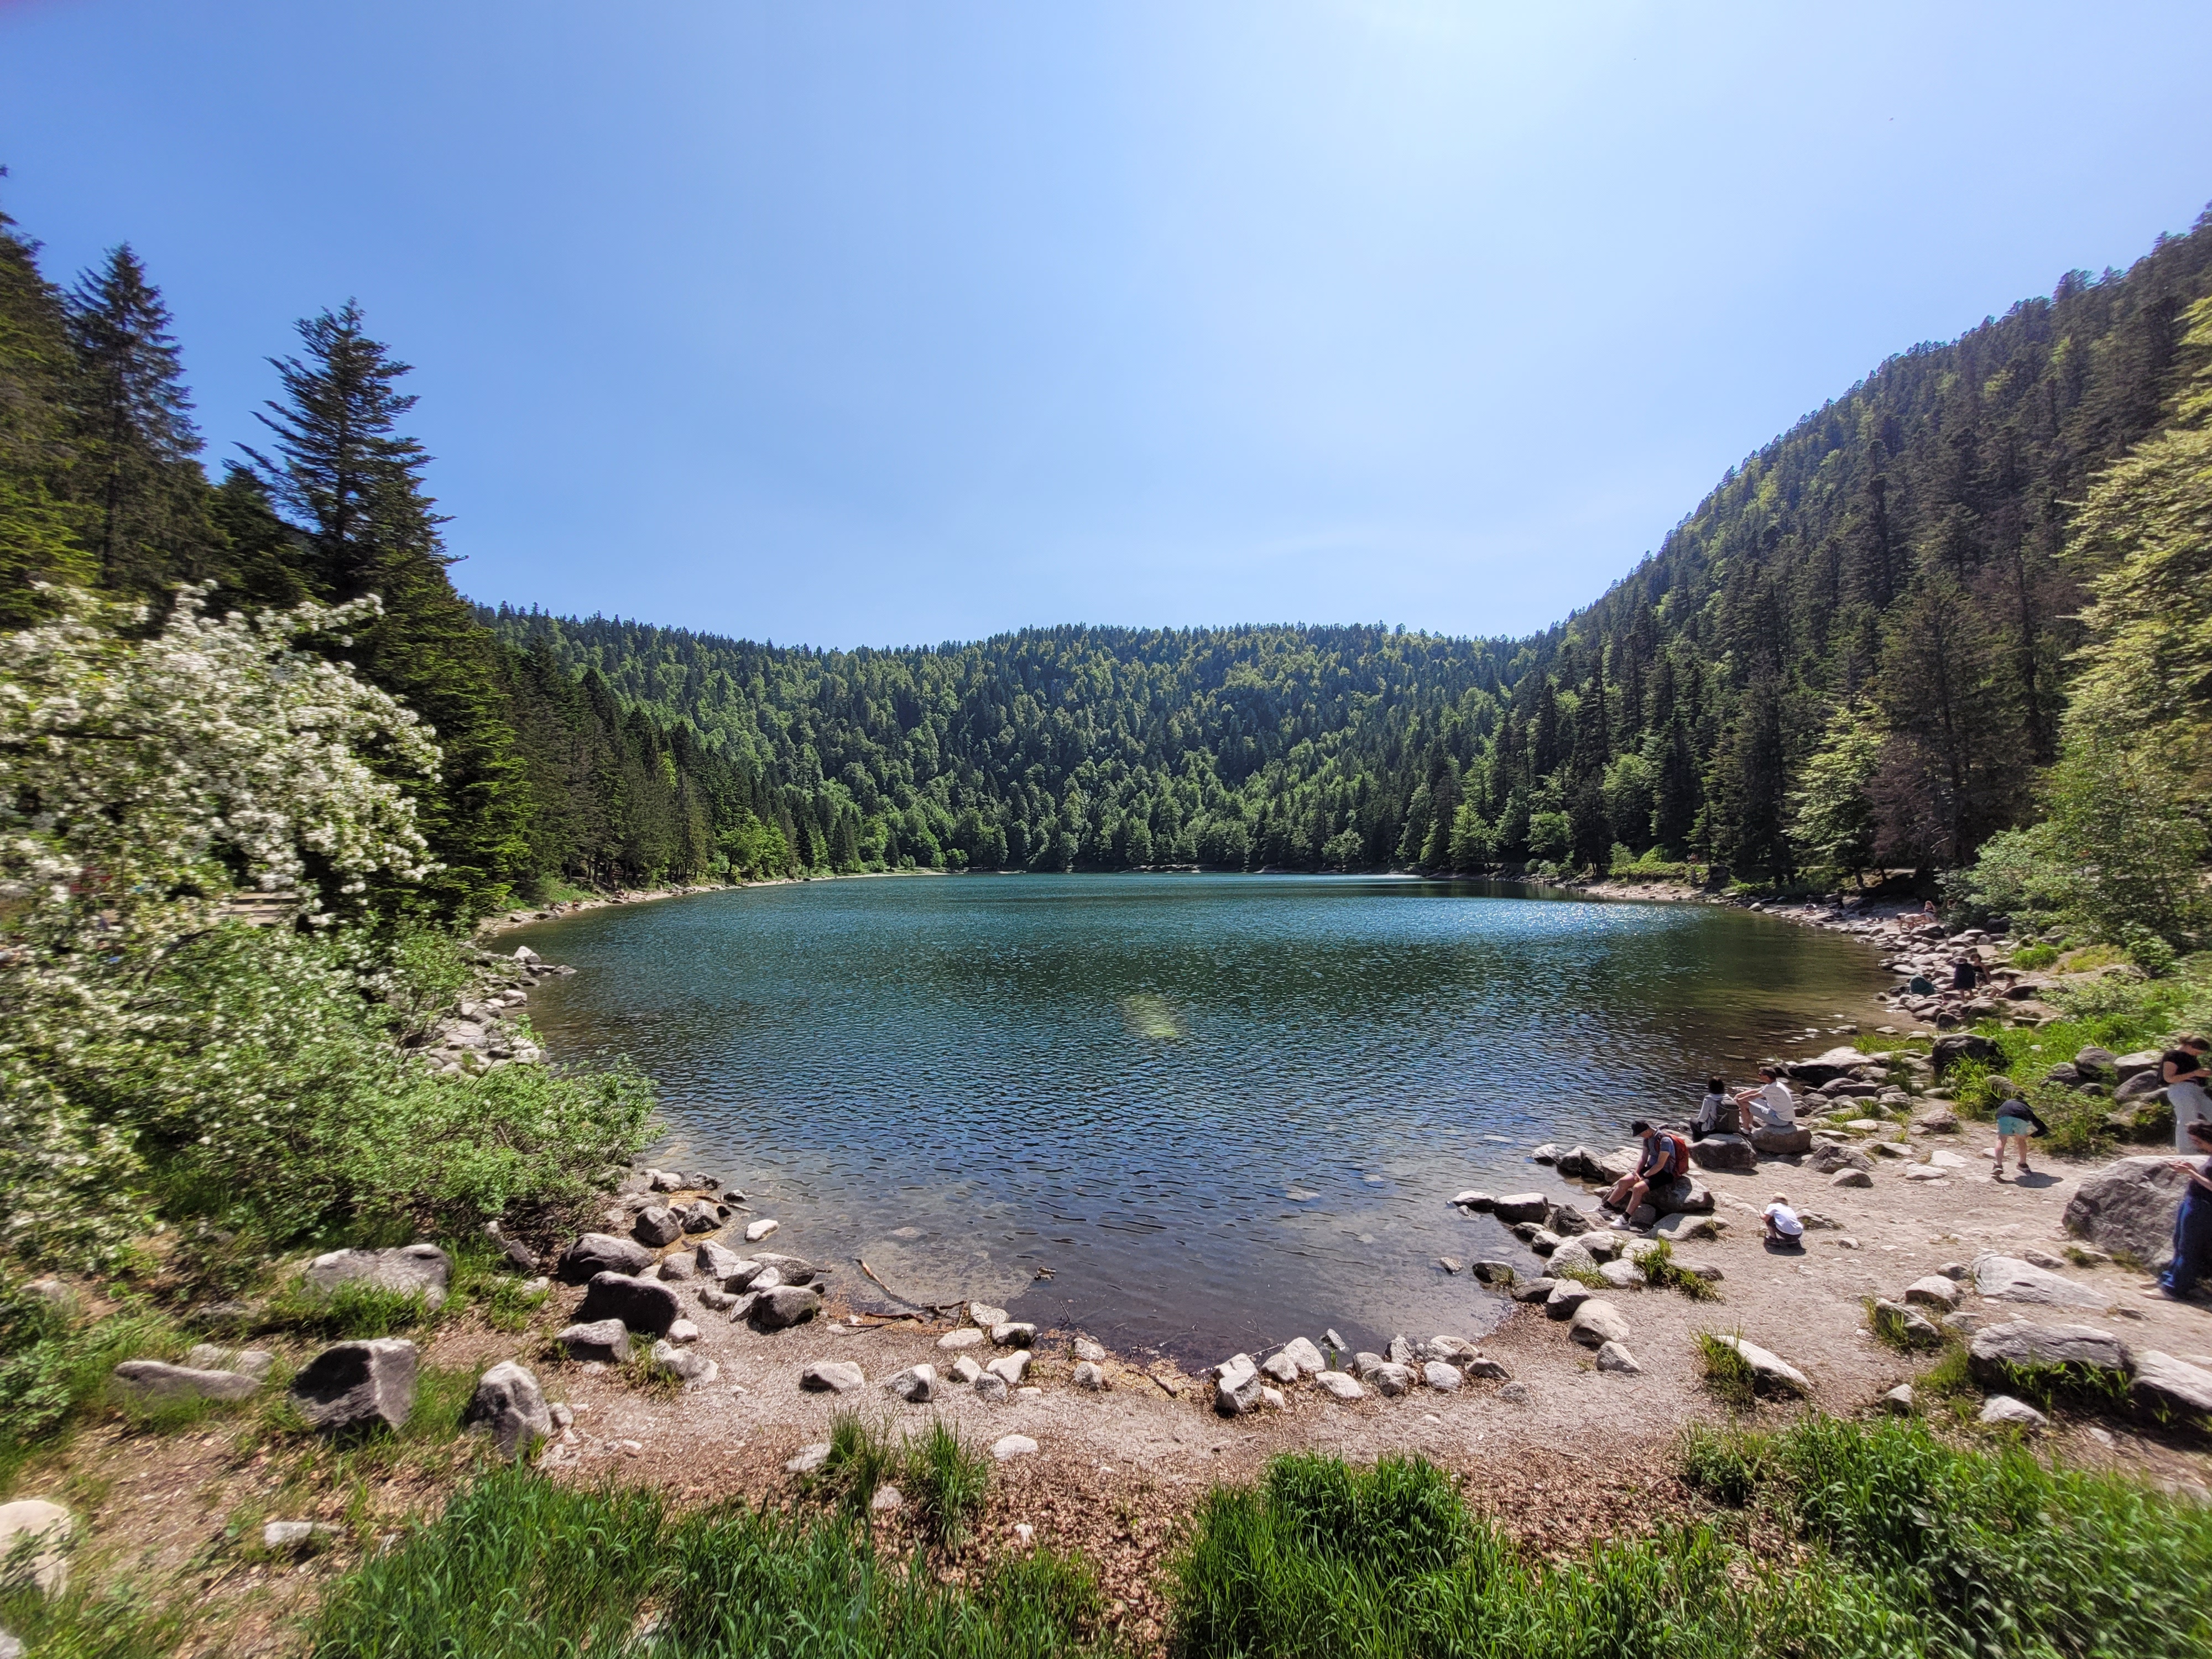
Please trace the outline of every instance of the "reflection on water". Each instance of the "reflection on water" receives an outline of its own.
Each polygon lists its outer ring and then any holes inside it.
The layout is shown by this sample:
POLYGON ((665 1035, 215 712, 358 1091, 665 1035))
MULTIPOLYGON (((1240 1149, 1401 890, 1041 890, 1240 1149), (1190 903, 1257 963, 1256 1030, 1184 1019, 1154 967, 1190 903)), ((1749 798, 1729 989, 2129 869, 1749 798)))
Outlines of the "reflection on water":
POLYGON ((628 1053, 661 1084, 670 1161, 702 1165, 747 1188, 795 1251, 841 1264, 861 1256, 896 1292, 922 1303, 978 1297, 1121 1344, 1212 1361, 1238 1347, 1332 1327, 1365 1346, 1395 1331, 1479 1333, 1495 1318, 1495 1299, 1436 1259, 1520 1255, 1496 1223, 1464 1221, 1444 1201, 1461 1188, 1535 1185, 1526 1152, 1542 1139, 1616 1144, 1629 1118, 1652 1107, 1689 1111, 1711 1070, 1741 1076, 1784 1034, 1857 1018, 1881 980, 1863 945, 1729 908, 1591 902, 1487 884, 1376 878, 1114 876, 872 879, 756 889, 592 913, 521 934, 538 951, 583 970, 536 991, 531 1012, 561 1060, 628 1053))

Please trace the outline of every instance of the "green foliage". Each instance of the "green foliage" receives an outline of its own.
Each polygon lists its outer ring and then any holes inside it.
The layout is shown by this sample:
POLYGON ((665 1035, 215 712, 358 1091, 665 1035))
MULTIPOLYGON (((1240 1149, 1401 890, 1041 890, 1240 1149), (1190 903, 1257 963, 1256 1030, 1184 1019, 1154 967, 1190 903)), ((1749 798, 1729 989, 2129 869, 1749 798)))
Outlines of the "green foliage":
POLYGON ((1699 1332, 1694 1336, 1705 1388, 1732 1408, 1748 1411, 1756 1405, 1758 1376, 1741 1355, 1711 1333, 1699 1332))
POLYGON ((388 1336, 422 1325, 430 1315, 421 1291, 403 1291, 358 1281, 343 1282, 325 1294, 307 1285, 302 1279, 289 1279, 264 1305, 258 1322, 263 1329, 289 1331, 337 1340, 369 1340, 388 1336))
POLYGON ((2022 947, 2013 953, 2010 961, 2012 966, 2024 971, 2036 971, 2049 967, 2057 961, 2059 954, 2057 947, 2046 942, 2022 947))
POLYGON ((26 1651, 42 1659, 168 1659, 185 1648, 185 1638, 192 1629, 194 1609, 188 1602, 156 1595, 143 1583, 126 1578, 92 1587, 80 1567, 70 1585, 58 1595, 46 1596, 32 1587, 0 1588, 0 1626, 26 1644, 26 1651))
POLYGON ((1685 1478, 1692 1487, 1716 1503, 1740 1508, 1750 1501, 1771 1460, 1771 1437, 1757 1431, 1734 1427, 1719 1428, 1693 1421, 1684 1426, 1680 1437, 1680 1455, 1685 1478))
POLYGON ((957 1548, 964 1539, 988 1493, 991 1465, 988 1456, 966 1444, 953 1428, 941 1419, 935 1419, 926 1434, 908 1444, 904 1460, 903 1490, 925 1530, 947 1548, 957 1548))
POLYGON ((659 1659, 707 1659, 709 1655, 819 1650, 861 1659, 951 1655, 1011 1659, 1095 1651, 1103 1599, 1081 1561, 1042 1551, 1000 1560, 963 1586, 941 1585, 924 1569, 902 1572, 880 1561, 866 1531, 834 1519, 794 1519, 728 1504, 676 1518, 645 1488, 576 1489, 516 1468, 488 1475, 394 1550, 366 1559, 336 1584, 311 1630, 314 1659, 381 1659, 394 1654, 469 1654, 472 1659, 562 1659, 637 1653, 659 1659), (649 1606, 658 1615, 649 1636, 638 1636, 641 1613, 649 1606))
POLYGON ((1674 1290, 1695 1302, 1718 1300, 1721 1294, 1712 1283, 1674 1261, 1672 1241, 1659 1238, 1637 1261, 1651 1287, 1674 1290))
POLYGON ((0 1274, 0 1497, 4 1497, 19 1468, 34 1451, 59 1446, 76 1421, 101 1403, 113 1365, 129 1358, 148 1356, 173 1357, 184 1350, 182 1336, 170 1320, 135 1304, 96 1322, 85 1320, 68 1301, 57 1302, 33 1291, 13 1275, 0 1274))

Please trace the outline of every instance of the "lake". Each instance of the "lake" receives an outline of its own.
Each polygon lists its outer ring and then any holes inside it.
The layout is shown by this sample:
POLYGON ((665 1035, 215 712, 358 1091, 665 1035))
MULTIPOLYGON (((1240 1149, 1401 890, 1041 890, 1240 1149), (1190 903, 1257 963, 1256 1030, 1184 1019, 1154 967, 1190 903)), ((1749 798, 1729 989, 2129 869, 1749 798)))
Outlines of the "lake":
POLYGON ((1886 978, 1863 945, 1727 907, 1601 901, 1502 884, 1363 878, 1110 875, 854 879, 764 887, 598 910, 524 929, 512 938, 581 971, 538 988, 530 1012, 557 1061, 628 1055, 659 1082, 668 1135, 655 1161, 712 1171, 782 1224, 775 1247, 835 1266, 847 1290, 872 1293, 854 1263, 862 1257, 897 1295, 926 1304, 980 1297, 1139 1354, 1158 1351, 1200 1362, 1332 1326, 1359 1346, 1376 1346, 1393 1332, 1480 1334, 1501 1310, 1492 1293, 1437 1267, 1438 1256, 1529 1259, 1495 1221, 1464 1219, 1446 1200, 1463 1187, 1514 1192, 1545 1183, 1526 1154, 1540 1141, 1617 1146, 1635 1115, 1692 1111, 1709 1071, 1747 1081, 1751 1060, 1865 1017, 1886 978))

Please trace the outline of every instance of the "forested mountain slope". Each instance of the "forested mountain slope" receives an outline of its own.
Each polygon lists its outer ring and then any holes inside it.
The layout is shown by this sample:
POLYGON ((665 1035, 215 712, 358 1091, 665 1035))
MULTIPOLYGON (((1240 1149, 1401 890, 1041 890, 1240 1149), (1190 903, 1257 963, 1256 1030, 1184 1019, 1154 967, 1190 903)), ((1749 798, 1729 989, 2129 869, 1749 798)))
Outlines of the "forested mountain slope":
POLYGON ((1604 865, 1626 851, 1714 859, 1747 875, 1785 875, 1804 866, 1954 865, 2031 810, 2033 768, 2054 759, 2084 575, 2063 556, 2069 515, 2097 473, 2161 428, 2185 372, 2184 313, 2212 289, 2212 224, 2204 220, 2122 272, 2078 273, 1949 344, 1912 349, 1746 460, 1620 584, 1560 627, 1524 641, 1462 641, 1370 629, 1031 629, 969 646, 844 653, 776 648, 626 622, 480 611, 502 638, 603 676, 623 699, 692 721, 709 741, 785 782, 787 805, 837 865, 944 858, 1048 867, 1189 862, 1231 866, 1464 867, 1502 860, 1604 865))
POLYGON ((185 583, 212 583, 218 610, 379 597, 382 617, 324 646, 432 725, 443 757, 436 781, 407 778, 439 872, 380 902, 466 916, 572 879, 597 884, 884 866, 1461 868, 1520 862, 1601 867, 1641 855, 1711 860, 1749 877, 1892 864, 1960 866, 1993 834, 2033 816, 2036 769, 2057 757, 2090 562, 2068 553, 2069 516, 2106 469, 2166 429, 2194 362, 2187 309, 2212 292, 2212 221, 2160 244, 2127 271, 2075 275, 1951 343, 1908 351, 1745 461, 1619 585, 1559 626, 1523 641, 1465 641, 1377 626, 1029 629, 971 644, 842 653, 772 647, 631 623, 469 608, 453 586, 424 453, 405 435, 405 372, 352 306, 301 323, 301 356, 277 363, 267 447, 210 481, 161 294, 126 246, 64 290, 0 217, 0 629, 46 617, 71 586, 167 608, 185 583))

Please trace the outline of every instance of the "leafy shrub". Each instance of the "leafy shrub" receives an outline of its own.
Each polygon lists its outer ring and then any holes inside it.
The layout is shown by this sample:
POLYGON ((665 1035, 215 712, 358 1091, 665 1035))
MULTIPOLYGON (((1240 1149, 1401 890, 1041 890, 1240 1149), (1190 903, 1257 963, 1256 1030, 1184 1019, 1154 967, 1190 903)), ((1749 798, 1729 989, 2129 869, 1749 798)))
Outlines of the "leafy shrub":
POLYGON ((2049 966, 2057 961, 2059 952, 2055 945, 2046 943, 2036 943, 2014 951, 2011 957, 2011 966, 2024 971, 2035 971, 2049 966))
POLYGON ((153 1354, 173 1356, 184 1349, 182 1336, 171 1321, 134 1306, 94 1322, 81 1319, 67 1306, 57 1306, 15 1279, 0 1277, 0 1494, 4 1494, 21 1465, 36 1449, 57 1444, 74 1421, 100 1402, 113 1366, 125 1359, 153 1354))

